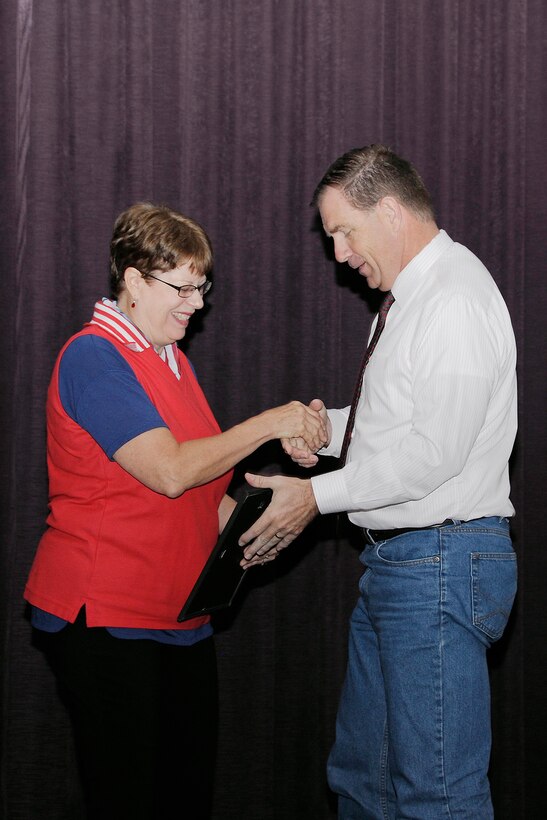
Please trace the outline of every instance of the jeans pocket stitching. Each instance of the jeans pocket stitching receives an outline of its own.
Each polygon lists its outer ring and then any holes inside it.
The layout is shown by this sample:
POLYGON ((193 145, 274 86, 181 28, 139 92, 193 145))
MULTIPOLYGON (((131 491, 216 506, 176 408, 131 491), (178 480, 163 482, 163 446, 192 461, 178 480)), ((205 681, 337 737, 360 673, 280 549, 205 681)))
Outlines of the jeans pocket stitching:
POLYGON ((391 559, 382 555, 382 547, 386 546, 389 550, 390 542, 395 539, 391 539, 388 541, 378 542, 377 544, 376 553, 381 562, 387 565, 406 567, 417 566, 427 564, 433 564, 435 565, 440 563, 440 556, 438 552, 420 557, 396 560, 391 559))
MULTIPOLYGON (((471 575, 472 613, 473 625, 492 640, 498 640, 502 635, 508 620, 516 592, 516 556, 515 552, 507 553, 482 553, 478 552, 470 554, 471 564, 471 575), (489 588, 485 589, 483 576, 483 584, 482 588, 479 573, 481 566, 495 561, 500 566, 504 564, 514 566, 515 573, 505 580, 508 586, 507 593, 502 599, 498 594, 495 598, 489 588), (491 602, 488 611, 480 611, 485 609, 485 602, 481 598, 491 602)), ((495 590, 498 592, 498 585, 495 590)), ((490 578, 490 587, 492 582, 490 578)))

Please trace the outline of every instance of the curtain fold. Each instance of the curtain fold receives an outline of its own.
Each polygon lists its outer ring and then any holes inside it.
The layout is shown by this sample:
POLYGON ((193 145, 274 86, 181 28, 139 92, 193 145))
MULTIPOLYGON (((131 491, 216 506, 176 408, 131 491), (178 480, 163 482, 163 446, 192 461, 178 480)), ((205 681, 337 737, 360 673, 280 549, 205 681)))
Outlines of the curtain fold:
MULTIPOLYGON (((545 383, 545 179, 547 11, 542 0, 415 0, 313 0, 94 0, 90 2, 3 0, 0 10, 0 126, 2 269, 5 359, 0 373, 1 483, 0 597, 2 694, 0 812, 8 820, 74 820, 81 812, 70 730, 48 669, 32 644, 21 593, 47 513, 44 402, 53 361, 64 340, 88 320, 94 301, 108 292, 108 245, 115 215, 141 198, 164 203, 197 218, 210 234, 215 252, 214 288, 185 348, 223 428, 276 403, 319 396, 330 406, 347 405, 377 299, 350 271, 336 265, 310 202, 316 184, 332 160, 350 148, 381 140, 415 163, 432 193, 440 225, 484 260, 504 294, 513 319, 519 352, 520 431, 512 463, 515 538, 520 570, 520 592, 507 635, 491 652, 494 742, 491 772, 497 819, 543 817, 542 772, 546 730, 543 583, 546 558, 541 538, 546 480, 545 383)), ((336 817, 326 784, 325 770, 346 656, 347 621, 357 595, 359 539, 348 525, 338 533, 329 517, 316 521, 274 565, 252 575, 233 612, 217 621, 222 714, 215 820, 319 820, 336 817)), ((237 468, 233 491, 240 493, 245 470, 298 473, 275 445, 267 445, 237 468)))

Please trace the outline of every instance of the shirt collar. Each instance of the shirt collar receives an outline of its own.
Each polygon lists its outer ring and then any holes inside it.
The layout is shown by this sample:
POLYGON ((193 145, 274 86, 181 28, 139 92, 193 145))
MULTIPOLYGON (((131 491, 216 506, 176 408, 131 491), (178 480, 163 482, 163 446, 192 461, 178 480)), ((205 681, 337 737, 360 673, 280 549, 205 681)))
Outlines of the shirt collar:
POLYGON ((397 303, 401 306, 408 302, 416 292, 417 288, 423 280, 427 272, 437 261, 454 243, 447 233, 442 228, 437 235, 409 262, 397 277, 391 289, 397 303))

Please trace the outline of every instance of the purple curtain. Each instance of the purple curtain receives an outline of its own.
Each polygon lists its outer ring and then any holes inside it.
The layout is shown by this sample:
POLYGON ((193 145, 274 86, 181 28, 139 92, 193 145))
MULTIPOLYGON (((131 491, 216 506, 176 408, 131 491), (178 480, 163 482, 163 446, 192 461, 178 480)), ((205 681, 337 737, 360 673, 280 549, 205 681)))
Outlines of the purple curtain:
MULTIPOLYGON (((169 204, 202 222, 212 238, 217 262, 209 307, 186 346, 214 411, 224 428, 275 403, 321 396, 330 407, 347 404, 377 298, 352 273, 336 266, 309 203, 316 183, 332 160, 350 148, 381 140, 415 162, 433 195, 440 225, 482 257, 499 284, 511 312, 519 346, 520 430, 513 461, 514 536, 520 562, 520 593, 508 632, 491 656, 494 737, 492 779, 497 819, 542 818, 546 720, 544 575, 547 561, 542 535, 546 479, 545 382, 546 237, 547 7, 543 0, 221 0, 2 0, 0 11, 0 206, 4 359, 0 373, 1 473, 0 614, 2 629, 1 811, 7 820, 71 820, 80 816, 71 734, 48 669, 33 646, 21 594, 46 515, 44 400, 52 365, 60 345, 89 318, 94 299, 108 292, 108 241, 115 215, 139 198, 169 204)), ((337 536, 333 520, 316 521, 274 565, 254 572, 233 616, 219 620, 222 725, 215 820, 319 820, 336 816, 324 772, 345 665, 347 621, 357 595, 359 541, 347 526, 337 536)), ((277 446, 267 446, 238 469, 233 492, 239 492, 245 468, 265 472, 292 470, 277 446)))

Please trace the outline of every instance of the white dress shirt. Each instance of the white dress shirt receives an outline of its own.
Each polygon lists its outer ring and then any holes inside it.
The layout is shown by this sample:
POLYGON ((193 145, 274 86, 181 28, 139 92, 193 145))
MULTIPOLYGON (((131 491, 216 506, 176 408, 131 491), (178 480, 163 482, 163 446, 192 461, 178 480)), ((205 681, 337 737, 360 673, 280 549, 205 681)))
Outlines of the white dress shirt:
MULTIPOLYGON (((512 516, 515 511, 509 499, 508 463, 517 429, 516 346, 507 307, 491 275, 477 257, 442 231, 399 273, 391 291, 395 299, 375 351, 367 366, 346 465, 341 469, 311 478, 320 513, 347 511, 352 522, 361 527, 380 529, 427 526, 452 518, 467 520, 485 516, 512 516)), ((350 407, 328 411, 333 430, 331 442, 319 455, 339 455, 350 407)))

